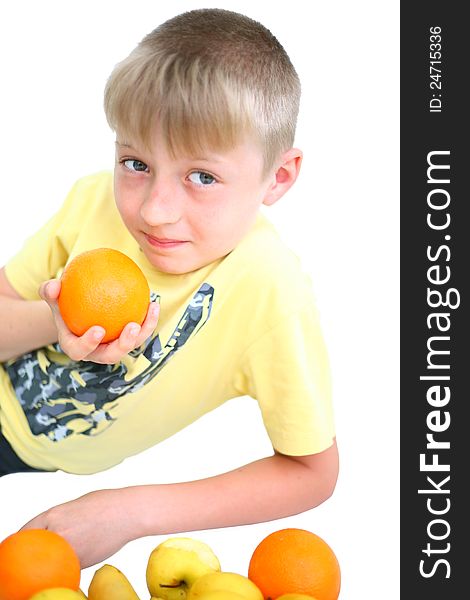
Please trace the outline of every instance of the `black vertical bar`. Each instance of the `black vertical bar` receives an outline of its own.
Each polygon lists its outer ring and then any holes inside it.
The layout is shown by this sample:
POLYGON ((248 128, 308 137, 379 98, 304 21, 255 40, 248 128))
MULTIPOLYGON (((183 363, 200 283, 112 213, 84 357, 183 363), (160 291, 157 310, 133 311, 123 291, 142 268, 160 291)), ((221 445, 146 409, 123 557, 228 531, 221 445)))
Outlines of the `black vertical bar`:
POLYGON ((429 1, 423 2, 401 2, 401 108, 401 407, 401 598, 439 600, 469 597, 467 546, 469 513, 467 464, 470 460, 469 388, 465 374, 470 371, 468 298, 470 270, 470 220, 469 216, 470 130, 468 91, 470 26, 463 13, 465 3, 429 1))

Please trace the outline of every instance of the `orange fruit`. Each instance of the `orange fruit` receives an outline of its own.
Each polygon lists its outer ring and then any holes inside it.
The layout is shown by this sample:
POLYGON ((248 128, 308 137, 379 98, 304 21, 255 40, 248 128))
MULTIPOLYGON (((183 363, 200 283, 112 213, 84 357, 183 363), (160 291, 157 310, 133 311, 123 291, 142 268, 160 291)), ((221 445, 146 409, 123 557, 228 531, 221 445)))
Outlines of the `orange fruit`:
POLYGON ((303 594, 311 596, 317 600, 337 600, 340 589, 340 567, 334 552, 324 540, 312 532, 302 529, 288 528, 273 532, 262 540, 254 551, 249 564, 248 576, 260 589, 266 600, 275 600, 285 594, 303 594))
POLYGON ((277 598, 275 599, 278 600, 317 600, 319 599, 313 597, 306 594, 296 594, 295 592, 292 594, 283 594, 277 598))
POLYGON ((71 545, 60 535, 52 531, 41 529, 30 529, 17 532, 4 539, 0 544, 0 600, 27 600, 35 593, 48 588, 66 588, 74 590, 79 590, 81 572, 79 559, 71 545))
POLYGON ((75 591, 70 589, 64 588, 53 588, 47 589, 38 592, 29 598, 29 600, 86 600, 86 596, 84 594, 81 590, 75 591))
POLYGON ((61 277, 61 289, 58 301, 60 313, 68 328, 77 336, 83 335, 90 327, 98 325, 103 327, 106 332, 101 343, 113 341, 118 338, 127 323, 135 322, 141 325, 145 319, 150 299, 150 289, 145 276, 137 264, 122 252, 108 248, 99 248, 78 254, 65 268, 61 277))

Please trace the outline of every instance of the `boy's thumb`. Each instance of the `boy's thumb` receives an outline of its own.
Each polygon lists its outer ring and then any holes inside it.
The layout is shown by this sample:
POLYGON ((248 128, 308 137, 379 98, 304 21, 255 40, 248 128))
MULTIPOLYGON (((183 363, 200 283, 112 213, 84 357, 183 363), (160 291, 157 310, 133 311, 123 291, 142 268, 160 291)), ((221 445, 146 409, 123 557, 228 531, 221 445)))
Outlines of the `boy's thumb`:
POLYGON ((46 301, 53 301, 57 299, 60 291, 60 282, 57 280, 50 280, 42 283, 39 290, 39 294, 42 299, 46 301))

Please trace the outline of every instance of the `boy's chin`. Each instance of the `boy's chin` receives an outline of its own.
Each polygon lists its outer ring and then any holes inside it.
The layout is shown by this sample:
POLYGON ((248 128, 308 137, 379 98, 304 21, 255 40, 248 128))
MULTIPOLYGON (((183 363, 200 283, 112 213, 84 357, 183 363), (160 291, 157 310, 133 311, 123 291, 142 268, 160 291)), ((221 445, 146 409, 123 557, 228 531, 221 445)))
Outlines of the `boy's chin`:
POLYGON ((174 257, 160 256, 154 253, 150 254, 144 251, 145 256, 154 269, 162 273, 174 275, 181 275, 196 271, 214 261, 198 261, 196 258, 192 259, 183 259, 180 257, 174 257))

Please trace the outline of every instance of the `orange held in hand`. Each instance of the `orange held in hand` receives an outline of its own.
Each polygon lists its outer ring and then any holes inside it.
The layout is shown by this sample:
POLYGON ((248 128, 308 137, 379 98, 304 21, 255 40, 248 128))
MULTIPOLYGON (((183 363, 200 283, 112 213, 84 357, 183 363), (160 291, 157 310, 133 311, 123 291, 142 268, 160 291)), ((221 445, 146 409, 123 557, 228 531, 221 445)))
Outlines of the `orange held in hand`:
POLYGON ((141 325, 145 319, 150 299, 149 285, 142 271, 134 261, 124 254, 116 250, 108 248, 99 248, 77 255, 66 267, 61 278, 61 289, 58 301, 60 312, 68 328, 77 336, 82 336, 91 326, 102 326, 106 332, 101 342, 109 342, 118 338, 126 324, 133 322, 141 325))
POLYGON ((337 600, 340 589, 340 568, 336 557, 329 545, 321 538, 314 533, 301 529, 289 528, 276 531, 262 540, 255 550, 250 561, 248 576, 260 589, 266 600, 274 600, 285 594, 304 594, 319 600, 337 600))
POLYGON ((30 529, 17 532, 4 539, 0 544, 0 600, 28 600, 33 594, 44 589, 60 587, 75 590, 79 589, 81 571, 78 557, 70 544, 60 535, 52 531, 41 529, 30 529))

